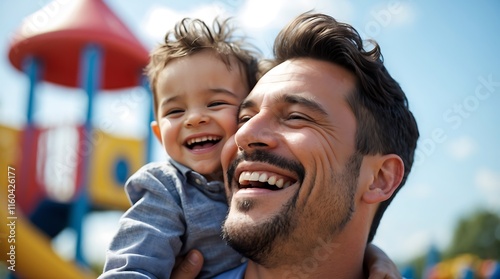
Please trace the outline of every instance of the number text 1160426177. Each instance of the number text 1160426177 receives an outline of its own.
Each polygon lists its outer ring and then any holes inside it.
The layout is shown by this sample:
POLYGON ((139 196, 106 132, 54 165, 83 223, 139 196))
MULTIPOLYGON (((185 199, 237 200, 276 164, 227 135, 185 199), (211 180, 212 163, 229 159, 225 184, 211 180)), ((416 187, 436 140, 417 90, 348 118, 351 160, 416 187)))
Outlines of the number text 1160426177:
POLYGON ((8 166, 7 171, 7 177, 8 181, 7 188, 7 213, 8 241, 8 248, 7 257, 8 269, 15 272, 16 262, 16 223, 17 219, 16 212, 16 170, 13 166, 8 166))

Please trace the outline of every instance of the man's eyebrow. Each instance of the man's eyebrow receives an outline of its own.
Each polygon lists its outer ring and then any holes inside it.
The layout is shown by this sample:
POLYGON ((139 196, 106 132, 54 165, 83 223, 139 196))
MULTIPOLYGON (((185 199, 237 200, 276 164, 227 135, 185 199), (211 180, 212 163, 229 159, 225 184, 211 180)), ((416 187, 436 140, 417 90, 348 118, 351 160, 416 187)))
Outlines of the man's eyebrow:
POLYGON ((254 101, 250 100, 244 100, 240 105, 238 109, 237 115, 238 117, 241 111, 241 110, 249 108, 254 108, 256 107, 256 103, 254 101))
POLYGON ((298 104, 307 108, 315 112, 319 113, 323 115, 328 115, 327 111, 323 108, 323 106, 314 100, 313 99, 298 95, 285 94, 280 96, 279 96, 274 100, 277 102, 282 102, 290 104, 298 104))
MULTIPOLYGON (((321 114, 327 116, 328 114, 326 110, 318 103, 312 99, 303 96, 284 94, 275 98, 275 104, 279 103, 298 104, 307 108, 313 111, 321 114)), ((245 100, 240 104, 237 115, 239 115, 242 109, 253 108, 257 107, 256 103, 251 100, 245 100)))

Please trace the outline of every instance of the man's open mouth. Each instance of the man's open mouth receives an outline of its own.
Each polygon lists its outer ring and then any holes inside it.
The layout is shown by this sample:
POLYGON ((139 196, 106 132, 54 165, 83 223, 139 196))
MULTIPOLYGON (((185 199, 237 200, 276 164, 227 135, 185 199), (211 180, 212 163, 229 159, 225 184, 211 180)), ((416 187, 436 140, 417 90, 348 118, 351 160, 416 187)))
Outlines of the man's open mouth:
POLYGON ((222 140, 222 137, 218 136, 202 136, 204 137, 193 138, 186 141, 185 144, 186 147, 192 150, 202 149, 209 148, 213 146, 222 140))
POLYGON ((272 174, 264 172, 254 171, 256 172, 245 171, 240 174, 239 178, 239 182, 240 188, 262 188, 272 190, 279 190, 284 189, 288 187, 297 181, 288 177, 280 176, 276 174, 272 174))

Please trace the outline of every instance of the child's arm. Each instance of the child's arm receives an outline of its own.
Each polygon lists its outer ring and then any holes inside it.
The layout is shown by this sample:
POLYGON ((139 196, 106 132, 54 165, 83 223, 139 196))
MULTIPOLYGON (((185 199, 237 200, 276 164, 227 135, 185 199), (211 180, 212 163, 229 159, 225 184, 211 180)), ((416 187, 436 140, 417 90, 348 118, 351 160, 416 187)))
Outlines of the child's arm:
POLYGON ((398 269, 394 263, 381 249, 374 245, 370 243, 367 247, 365 251, 364 263, 365 267, 368 271, 369 279, 398 279, 402 278, 398 269))
POLYGON ((182 246, 181 237, 185 230, 182 218, 183 212, 182 208, 178 205, 176 197, 169 187, 175 187, 169 177, 174 177, 165 169, 154 164, 150 164, 140 169, 127 181, 125 189, 133 205, 120 217, 120 227, 109 246, 103 271, 99 279, 117 278, 123 276, 130 278, 149 278, 168 279, 175 262, 175 257, 179 252, 182 246))

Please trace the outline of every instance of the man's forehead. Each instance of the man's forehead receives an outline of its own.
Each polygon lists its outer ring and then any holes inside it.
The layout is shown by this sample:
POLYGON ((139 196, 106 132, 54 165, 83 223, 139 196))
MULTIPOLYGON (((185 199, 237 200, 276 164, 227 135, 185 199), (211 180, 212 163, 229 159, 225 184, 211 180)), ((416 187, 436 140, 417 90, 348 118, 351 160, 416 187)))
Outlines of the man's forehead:
POLYGON ((265 74, 259 81, 246 99, 251 99, 259 96, 264 97, 272 95, 274 96, 286 93, 297 93, 305 88, 314 76, 314 72, 303 65, 296 63, 295 60, 288 60, 278 65, 265 74))
POLYGON ((252 96, 262 95, 266 96, 287 93, 298 93, 305 92, 314 93, 318 91, 332 90, 342 92, 351 92, 355 85, 355 79, 354 75, 340 66, 330 62, 309 58, 299 58, 286 61, 276 66, 263 76, 249 95, 248 98, 252 98, 252 96))
POLYGON ((308 77, 314 77, 317 70, 313 66, 315 60, 302 58, 304 59, 298 59, 288 60, 276 66, 263 76, 261 80, 264 83, 268 83, 288 81, 299 81, 303 80, 308 77))

